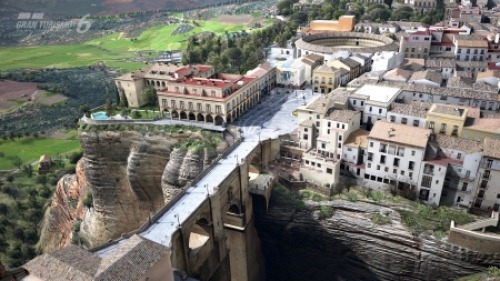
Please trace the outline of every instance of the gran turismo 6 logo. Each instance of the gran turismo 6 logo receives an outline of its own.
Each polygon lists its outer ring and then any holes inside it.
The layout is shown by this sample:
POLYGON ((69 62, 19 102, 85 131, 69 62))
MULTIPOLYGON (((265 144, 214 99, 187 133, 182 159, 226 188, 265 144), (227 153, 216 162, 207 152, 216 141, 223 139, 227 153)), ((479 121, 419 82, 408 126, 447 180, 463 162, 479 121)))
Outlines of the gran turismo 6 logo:
POLYGON ((91 23, 87 18, 91 15, 89 14, 85 15, 76 22, 75 20, 62 21, 56 20, 52 20, 44 19, 45 14, 38 12, 20 12, 17 18, 17 22, 16 27, 19 30, 71 30, 76 24, 76 31, 79 33, 85 33, 90 29, 91 23))

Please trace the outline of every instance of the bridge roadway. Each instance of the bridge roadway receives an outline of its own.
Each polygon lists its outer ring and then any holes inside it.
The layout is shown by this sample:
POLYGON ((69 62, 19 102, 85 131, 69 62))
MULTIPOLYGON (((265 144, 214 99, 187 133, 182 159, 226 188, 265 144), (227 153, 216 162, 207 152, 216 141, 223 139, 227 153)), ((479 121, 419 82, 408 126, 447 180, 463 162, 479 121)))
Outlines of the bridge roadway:
MULTIPOLYGON (((183 196, 168 210, 139 235, 145 238, 171 248, 171 239, 173 235, 178 229, 198 208, 210 195, 216 192, 215 187, 220 185, 237 165, 244 158, 258 146, 260 141, 268 139, 275 139, 284 134, 292 132, 297 126, 297 118, 290 114, 298 107, 309 102, 319 94, 303 91, 288 94, 275 94, 263 100, 263 102, 248 112, 238 123, 244 138, 242 142, 226 157, 218 161, 216 166, 210 171, 195 185, 189 188, 183 196)), ((104 257, 108 253, 112 252, 121 242, 110 245, 96 252, 99 256, 104 257)))

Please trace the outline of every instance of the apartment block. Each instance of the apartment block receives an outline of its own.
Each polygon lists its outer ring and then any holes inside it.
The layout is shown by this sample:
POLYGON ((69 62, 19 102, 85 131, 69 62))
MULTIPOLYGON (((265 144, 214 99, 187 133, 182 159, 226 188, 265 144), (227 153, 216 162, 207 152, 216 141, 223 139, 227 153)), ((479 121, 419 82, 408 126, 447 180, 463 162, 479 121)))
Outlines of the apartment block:
POLYGON ((391 184, 402 190, 416 187, 420 176, 420 168, 425 155, 427 145, 431 130, 394 123, 384 120, 378 120, 374 125, 368 136, 368 141, 367 156, 365 160, 365 166, 364 183, 368 186, 376 189, 389 190, 391 184))
POLYGON ((400 37, 400 45, 399 52, 404 54, 405 58, 421 58, 425 59, 428 58, 431 46, 432 37, 431 33, 427 30, 423 31, 418 31, 411 33, 406 33, 400 37))
POLYGON ((379 120, 386 119, 387 113, 391 105, 400 93, 400 88, 382 87, 371 85, 364 85, 352 93, 349 97, 350 106, 355 110, 362 112, 361 118, 363 124, 369 124, 366 126, 371 126, 375 121, 379 120))
POLYGON ((500 205, 500 139, 485 138, 483 145, 483 157, 480 163, 478 176, 479 182, 477 190, 472 208, 487 211, 494 209, 498 209, 500 205))
POLYGON ((391 122, 423 128, 425 128, 426 124, 426 119, 427 113, 431 105, 430 103, 422 102, 398 103, 394 102, 391 107, 387 114, 387 120, 391 122))

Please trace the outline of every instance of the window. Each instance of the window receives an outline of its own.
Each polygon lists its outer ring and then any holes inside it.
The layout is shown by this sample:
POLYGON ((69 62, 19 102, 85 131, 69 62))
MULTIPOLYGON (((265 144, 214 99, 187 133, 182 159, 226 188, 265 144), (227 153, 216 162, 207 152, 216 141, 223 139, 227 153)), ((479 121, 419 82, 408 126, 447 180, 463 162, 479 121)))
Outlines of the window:
POLYGON ((369 111, 371 112, 372 111, 372 107, 369 107, 369 111))
POLYGON ((457 155, 457 159, 460 160, 461 158, 461 153, 458 153, 457 155))
POLYGON ((304 140, 308 140, 308 134, 304 134, 303 137, 304 140))
POLYGON ((379 114, 382 114, 382 109, 379 109, 379 114))
POLYGON ((395 122, 395 116, 391 115, 390 118, 390 122, 395 122))
POLYGON ((400 172, 401 175, 404 175, 405 173, 404 169, 403 171, 402 169, 400 172))
POLYGON ((431 186, 432 181, 432 177, 428 176, 423 176, 422 179, 421 186, 430 188, 431 186))
POLYGON ((345 129, 345 124, 342 124, 342 129, 345 129))
POLYGON ((210 104, 206 104, 206 111, 210 113, 211 111, 211 105, 210 104))
POLYGON ((456 125, 454 125, 452 129, 451 135, 454 136, 458 136, 458 126, 456 125))
POLYGON ((462 191, 467 191, 468 183, 467 182, 463 182, 462 187, 462 191))
POLYGON ((168 106, 167 100, 166 99, 162 99, 162 106, 163 108, 167 108, 168 106))
POLYGON ((304 132, 308 132, 308 128, 304 128, 304 132))
POLYGON ((368 163, 367 166, 369 168, 371 168, 371 163, 368 163))
POLYGON ((221 111, 221 106, 220 105, 216 105, 216 113, 219 113, 220 115, 221 111))
POLYGON ((172 108, 176 108, 176 101, 175 100, 171 100, 171 106, 172 108))
POLYGON ((402 147, 398 147, 397 151, 397 155, 400 156, 404 156, 404 148, 402 147))
POLYGON ((202 109, 202 104, 201 103, 197 103, 197 107, 199 112, 200 112, 204 111, 202 109))
POLYGON ((411 155, 414 156, 415 156, 416 152, 417 151, 412 150, 411 155))
POLYGON ((342 137, 343 136, 339 135, 338 140, 341 141, 342 141, 342 137))
POLYGON ((483 178, 485 179, 489 179, 490 177, 490 170, 485 170, 483 174, 483 178))
POLYGON ((413 173, 411 172, 409 172, 409 178, 412 179, 413 177, 413 173))
POLYGON ((357 101, 358 100, 353 100, 353 104, 356 105, 357 101))
POLYGON ((368 161, 372 161, 373 159, 373 153, 369 152, 368 155, 368 161))
POLYGON ((419 125, 419 120, 414 120, 413 122, 413 126, 418 127, 419 125))
POLYGON ((380 170, 380 165, 377 165, 377 166, 376 170, 380 170))
POLYGON ((409 164, 408 169, 410 170, 414 170, 415 164, 415 162, 411 161, 409 161, 409 164))
POLYGON ((316 119, 319 119, 320 117, 320 115, 318 115, 317 114, 316 119))
POLYGON ((387 151, 387 144, 380 144, 379 152, 381 152, 386 153, 387 151))
POLYGON ((385 172, 389 172, 389 168, 387 167, 385 167, 384 170, 385 172))
POLYGON ((373 147, 374 143, 373 145, 373 142, 370 142, 370 147, 373 147))
POLYGON ((447 124, 445 123, 441 123, 441 125, 439 133, 441 134, 445 134, 446 132, 447 124))
POLYGON ((401 123, 403 124, 407 124, 407 118, 402 118, 401 123))
POLYGON ((180 101, 180 109, 184 109, 184 101, 180 101))
POLYGON ((386 156, 385 155, 381 155, 380 162, 381 164, 385 164, 386 160, 386 156))
POLYGON ((320 127, 320 122, 318 120, 316 123, 317 128, 318 127, 320 127))
POLYGON ((393 169, 393 174, 397 174, 397 169, 393 169))
POLYGON ((191 110, 192 112, 193 108, 193 103, 191 102, 188 103, 189 110, 191 110))
POLYGON ((430 120, 428 128, 430 129, 434 129, 434 123, 435 122, 431 121, 430 120))
POLYGON ((331 122, 328 122, 327 125, 327 127, 331 127, 331 122))
POLYGON ((328 174, 332 174, 333 172, 331 168, 327 168, 326 171, 328 174))
POLYGON ((491 168, 493 163, 493 160, 489 159, 488 158, 486 165, 487 168, 491 168))
POLYGON ((322 149, 326 149, 326 143, 321 143, 321 147, 322 149))
POLYGON ((400 159, 396 158, 394 158, 393 162, 393 166, 399 167, 400 159))

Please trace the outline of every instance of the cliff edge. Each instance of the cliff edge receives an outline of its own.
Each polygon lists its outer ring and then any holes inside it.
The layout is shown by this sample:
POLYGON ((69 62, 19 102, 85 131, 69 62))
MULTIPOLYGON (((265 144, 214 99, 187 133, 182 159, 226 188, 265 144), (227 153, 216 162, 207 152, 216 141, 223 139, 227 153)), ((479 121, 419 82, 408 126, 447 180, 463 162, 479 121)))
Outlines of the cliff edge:
POLYGON ((46 216, 42 235, 45 241, 44 252, 62 248, 70 243, 75 222, 81 221, 79 235, 82 243, 87 247, 94 247, 119 237, 121 234, 135 230, 175 197, 186 185, 207 167, 228 145, 222 138, 210 132, 190 131, 168 132, 105 131, 98 132, 86 131, 80 132, 80 140, 83 152, 83 158, 78 162, 75 175, 66 175, 59 182, 49 210, 46 216), (89 192, 93 195, 90 209, 84 206, 83 201, 89 192))

